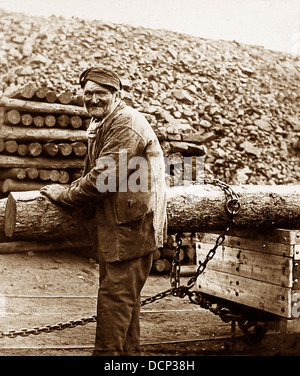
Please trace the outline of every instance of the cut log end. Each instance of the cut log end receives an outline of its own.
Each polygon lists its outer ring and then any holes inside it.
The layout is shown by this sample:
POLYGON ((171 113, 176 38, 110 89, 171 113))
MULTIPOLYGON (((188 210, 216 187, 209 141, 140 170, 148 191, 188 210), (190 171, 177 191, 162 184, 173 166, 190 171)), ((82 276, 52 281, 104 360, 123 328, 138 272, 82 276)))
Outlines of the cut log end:
POLYGON ((5 235, 9 238, 11 238, 14 232, 16 224, 16 202, 11 194, 10 193, 7 199, 5 213, 5 218, 4 227, 5 235))

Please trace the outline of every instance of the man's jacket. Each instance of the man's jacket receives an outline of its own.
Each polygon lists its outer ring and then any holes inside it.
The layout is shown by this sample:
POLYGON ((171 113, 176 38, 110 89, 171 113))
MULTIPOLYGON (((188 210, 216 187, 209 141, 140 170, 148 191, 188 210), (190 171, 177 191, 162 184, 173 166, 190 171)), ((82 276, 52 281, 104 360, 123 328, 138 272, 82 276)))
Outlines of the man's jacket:
POLYGON ((142 256, 154 251, 156 247, 162 247, 166 231, 166 200, 165 171, 163 155, 159 142, 150 125, 142 114, 121 101, 112 112, 96 130, 94 138, 89 139, 88 156, 85 163, 83 177, 72 183, 70 187, 60 195, 60 203, 75 206, 92 205, 96 210, 96 221, 98 237, 98 248, 107 262, 126 260, 142 256))

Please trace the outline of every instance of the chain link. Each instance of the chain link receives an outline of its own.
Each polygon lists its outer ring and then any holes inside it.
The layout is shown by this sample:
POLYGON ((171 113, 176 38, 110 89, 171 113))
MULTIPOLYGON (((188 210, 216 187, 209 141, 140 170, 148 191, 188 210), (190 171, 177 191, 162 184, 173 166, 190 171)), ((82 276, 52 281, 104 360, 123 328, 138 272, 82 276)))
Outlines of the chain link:
MULTIPOLYGON (((199 305, 202 308, 209 310, 214 314, 219 316, 225 322, 236 321, 244 333, 249 338, 254 334, 255 338, 262 338, 266 331, 265 325, 258 325, 256 321, 250 320, 242 314, 235 314, 227 307, 219 303, 215 304, 206 298, 198 291, 189 291, 195 284, 198 278, 204 271, 209 261, 214 257, 217 250, 224 242, 226 235, 229 231, 229 225, 222 234, 218 236, 214 246, 207 254, 204 261, 199 261, 199 265, 194 276, 187 282, 187 286, 180 286, 180 250, 182 242, 179 234, 176 234, 176 246, 172 264, 172 269, 170 275, 171 288, 145 299, 141 300, 141 306, 155 302, 168 296, 175 296, 181 298, 188 296, 191 303, 199 305)), ((34 327, 31 329, 10 330, 6 332, 0 332, 0 339, 5 337, 12 338, 19 336, 38 335, 42 333, 50 333, 57 330, 60 331, 69 328, 73 328, 79 325, 85 325, 92 322, 96 322, 97 316, 93 315, 88 317, 84 317, 76 320, 70 320, 64 323, 57 323, 53 325, 48 325, 40 327, 34 327)), ((240 209, 239 197, 229 185, 217 179, 211 180, 204 180, 204 184, 210 184, 218 186, 224 191, 226 198, 225 209, 230 219, 231 223, 234 223, 234 216, 238 214, 240 209)))

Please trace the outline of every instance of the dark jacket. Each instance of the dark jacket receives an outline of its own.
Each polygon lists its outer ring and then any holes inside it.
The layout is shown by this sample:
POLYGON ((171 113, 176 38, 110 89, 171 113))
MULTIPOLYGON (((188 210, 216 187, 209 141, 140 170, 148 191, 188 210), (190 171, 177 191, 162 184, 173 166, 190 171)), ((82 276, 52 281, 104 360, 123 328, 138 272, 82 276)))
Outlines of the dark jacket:
POLYGON ((60 202, 67 205, 76 206, 91 204, 96 208, 96 221, 98 236, 98 246, 107 262, 125 260, 142 256, 154 251, 156 247, 162 247, 166 231, 166 196, 164 160, 162 151, 158 140, 150 125, 142 114, 121 101, 108 117, 99 125, 94 138, 89 139, 88 152, 88 157, 85 164, 83 177, 72 183, 69 189, 62 193, 60 197, 60 202))

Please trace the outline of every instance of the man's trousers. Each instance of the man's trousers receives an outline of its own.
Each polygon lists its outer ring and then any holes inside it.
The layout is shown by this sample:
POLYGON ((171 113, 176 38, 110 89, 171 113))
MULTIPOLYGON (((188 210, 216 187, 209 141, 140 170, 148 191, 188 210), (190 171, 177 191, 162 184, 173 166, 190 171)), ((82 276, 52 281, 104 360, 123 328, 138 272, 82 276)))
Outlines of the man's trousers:
POLYGON ((149 275, 152 264, 153 256, 153 252, 142 257, 130 260, 114 262, 105 262, 99 254, 100 279, 100 283, 98 295, 97 316, 97 323, 94 356, 99 356, 140 355, 140 297, 141 291, 149 275))

